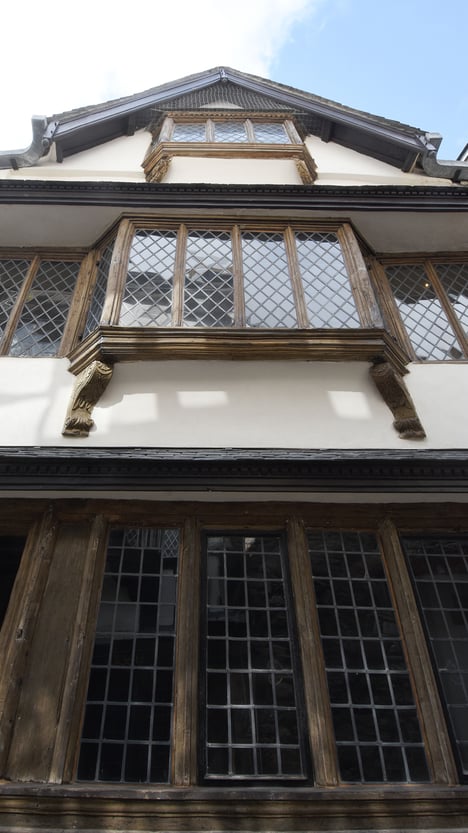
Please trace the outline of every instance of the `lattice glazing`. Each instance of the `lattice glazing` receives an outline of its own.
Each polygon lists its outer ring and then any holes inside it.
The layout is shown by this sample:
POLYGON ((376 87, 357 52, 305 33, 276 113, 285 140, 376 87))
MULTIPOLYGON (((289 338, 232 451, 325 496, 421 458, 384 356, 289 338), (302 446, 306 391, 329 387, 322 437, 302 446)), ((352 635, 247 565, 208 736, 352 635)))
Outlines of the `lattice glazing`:
POLYGON ((172 140, 176 142, 206 142, 206 133, 205 122, 195 123, 186 123, 180 122, 174 124, 172 140))
POLYGON ((316 328, 324 327, 333 328, 360 327, 360 323, 339 242, 335 234, 329 233, 301 233, 296 233, 296 244, 310 326, 316 328))
POLYGON ((4 330, 20 289, 30 266, 30 262, 26 260, 17 260, 10 259, 6 260, 0 260, 0 337, 3 336, 4 330))
POLYGON ((222 122, 214 121, 215 133, 215 142, 226 142, 241 143, 247 141, 247 136, 245 126, 243 122, 230 121, 222 122))
POLYGON ((436 271, 446 293, 465 331, 468 331, 468 263, 453 263, 451 264, 435 264, 436 271))
POLYGON ((229 232, 191 231, 188 236, 187 242, 184 287, 184 324, 188 326, 227 327, 233 325, 233 275, 231 238, 229 232))
POLYGON ((131 248, 125 290, 120 315, 120 325, 125 326, 171 326, 172 320, 173 276, 176 251, 177 233, 173 231, 139 230, 135 234, 131 248))
POLYGON ((243 232, 242 237, 242 247, 246 320, 248 327, 297 327, 297 322, 283 234, 243 232))
POLYGON ((13 356, 51 356, 56 354, 61 341, 81 263, 46 261, 42 261, 39 267, 22 309, 9 352, 13 356))
POLYGON ((285 572, 280 537, 272 535, 246 536, 210 535, 207 541, 206 630, 207 647, 206 672, 206 756, 204 774, 207 779, 238 778, 266 779, 305 778, 305 767, 298 719, 297 686, 285 589, 285 572))
POLYGON ((107 289, 107 283, 115 240, 112 240, 101 254, 98 267, 98 273, 84 331, 85 337, 100 325, 107 289))
POLYGON ((262 123, 254 122, 253 126, 255 137, 257 143, 267 143, 278 144, 289 143, 290 140, 283 125, 276 123, 262 123))
POLYGON ((364 782, 427 781, 429 777, 415 704, 400 638, 375 534, 332 531, 318 532, 309 534, 309 549, 313 574, 341 777, 343 781, 364 782))
POLYGON ((436 670, 442 690, 459 759, 464 776, 468 775, 468 539, 456 537, 433 538, 429 537, 422 538, 404 537, 402 543, 407 556, 427 634, 432 650, 436 670))
POLYGON ((170 752, 173 697, 179 532, 173 529, 130 529, 112 531, 109 542, 103 588, 90 675, 78 773, 78 778, 85 781, 150 782, 167 783, 170 779, 170 752))
POLYGON ((421 264, 403 264, 392 266, 386 266, 386 271, 393 294, 418 359, 423 360, 431 360, 456 359, 461 357, 460 347, 437 297, 421 264))

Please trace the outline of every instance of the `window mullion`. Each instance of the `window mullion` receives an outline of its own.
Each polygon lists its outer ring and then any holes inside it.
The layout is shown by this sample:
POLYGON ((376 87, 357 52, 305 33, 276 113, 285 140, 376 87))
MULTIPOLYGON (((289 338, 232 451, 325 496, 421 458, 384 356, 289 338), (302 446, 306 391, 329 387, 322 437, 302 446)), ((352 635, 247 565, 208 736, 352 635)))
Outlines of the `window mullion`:
POLYGON ((207 119, 205 128, 206 132, 206 141, 210 143, 216 142, 215 141, 215 128, 214 123, 212 119, 207 119))
POLYGON ((173 745, 172 756, 172 779, 175 786, 188 786, 197 782, 197 752, 198 734, 197 730, 198 708, 197 696, 199 687, 198 672, 198 663, 199 642, 198 634, 200 615, 200 561, 199 528, 196 520, 190 519, 185 522, 183 529, 179 572, 178 605, 176 640, 173 745))
POLYGON ((288 523, 288 545, 291 579, 304 679, 305 706, 309 730, 309 736, 313 759, 315 782, 318 786, 331 786, 339 783, 339 778, 335 739, 330 706, 327 680, 321 642, 319 625, 305 529, 301 521, 296 518, 291 518, 288 523))
POLYGON ((250 119, 246 119, 244 123, 246 128, 247 138, 249 143, 256 143, 256 139, 253 124, 251 120, 250 119))
POLYGON ((174 269, 173 309, 172 322, 172 326, 181 327, 183 320, 184 273, 185 271, 186 253, 188 232, 186 226, 181 224, 178 231, 177 240, 177 245, 174 269))
POLYGON ((295 235, 292 227, 287 227, 284 233, 285 245, 288 261, 290 278, 291 282, 296 310, 297 322, 300 329, 308 328, 310 326, 307 311, 298 259, 297 255, 295 235))
POLYGON ((242 245, 241 234, 239 226, 235 225, 232 230, 231 234, 233 263, 233 279, 234 301, 234 325, 237 327, 246 327, 245 308, 245 303, 243 281, 242 250, 242 245))
POLYGON ((68 316, 65 326, 60 348, 57 355, 60 357, 67 355, 76 343, 83 331, 86 321, 89 303, 90 298, 94 287, 93 278, 96 265, 97 250, 91 250, 83 259, 81 265, 68 316))
POLYGON ((457 773, 442 707, 422 626, 416 613, 417 605, 408 571, 396 528, 391 521, 386 520, 379 529, 381 543, 390 587, 392 591, 394 606, 399 619, 401 635, 405 649, 407 663, 414 687, 414 693, 419 713, 428 762, 434 781, 441 784, 452 784, 458 781, 457 773))
POLYGON ((174 122, 172 118, 168 116, 164 120, 161 130, 159 138, 159 142, 167 141, 171 141, 174 127, 174 122))
POLYGON ((360 319, 362 328, 383 328, 382 318, 369 277, 364 260, 350 224, 346 223, 338 228, 337 234, 342 250, 347 269, 351 287, 360 319))
POLYGON ((417 360, 416 354, 401 317, 392 292, 389 283, 384 267, 381 263, 374 259, 371 264, 371 269, 377 289, 378 294, 384 314, 390 329, 396 337, 411 359, 417 360))
POLYGON ((134 232, 134 225, 130 220, 126 219, 120 223, 112 254, 107 283, 106 296, 101 317, 101 324, 108 325, 115 325, 119 323, 120 311, 125 285, 129 255, 130 248, 134 232))
POLYGON ((20 318, 23 306, 27 299, 27 297, 40 265, 41 258, 36 255, 32 260, 29 268, 15 302, 10 313, 9 318, 4 331, 0 353, 2 355, 8 354, 14 334, 20 318))
POLYGON ((284 122, 284 126, 290 140, 294 144, 301 144, 302 142, 301 138, 297 130, 293 121, 287 118, 284 122))
POLYGON ((463 328, 460 323, 443 287, 436 270, 430 260, 424 261, 424 268, 429 279, 444 310, 450 324, 455 333, 460 345, 466 357, 468 353, 468 348, 466 336, 463 328))

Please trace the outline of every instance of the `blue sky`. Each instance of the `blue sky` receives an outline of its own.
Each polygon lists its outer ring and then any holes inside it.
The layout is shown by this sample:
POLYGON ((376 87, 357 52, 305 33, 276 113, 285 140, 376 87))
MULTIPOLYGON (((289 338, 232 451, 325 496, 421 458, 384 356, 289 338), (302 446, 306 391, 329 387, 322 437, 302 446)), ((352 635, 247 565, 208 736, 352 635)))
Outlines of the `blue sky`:
POLYGON ((468 1, 448 0, 441 7, 432 0, 241 0, 221 6, 217 0, 177 0, 175 23, 160 10, 169 8, 151 0, 132 0, 131 4, 118 4, 110 0, 83 0, 72 6, 51 0, 45 5, 33 0, 23 0, 20 20, 15 5, 9 1, 2 12, 2 48, 0 52, 0 150, 19 149, 31 144, 31 114, 47 115, 133 93, 188 74, 223 64, 303 89, 356 108, 444 135, 439 158, 455 158, 468 141, 468 92, 466 60, 466 34, 468 30, 468 1))

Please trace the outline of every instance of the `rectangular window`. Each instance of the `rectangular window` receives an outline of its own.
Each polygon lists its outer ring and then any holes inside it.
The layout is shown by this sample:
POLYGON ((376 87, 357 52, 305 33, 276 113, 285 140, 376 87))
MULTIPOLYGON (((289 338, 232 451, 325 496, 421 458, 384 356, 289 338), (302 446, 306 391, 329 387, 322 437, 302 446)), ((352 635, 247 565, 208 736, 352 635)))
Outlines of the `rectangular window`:
POLYGON ((175 118, 166 121, 162 128, 158 141, 165 141, 189 143, 202 143, 206 142, 227 143, 286 144, 299 142, 300 139, 291 123, 282 121, 263 121, 259 118, 246 119, 238 118, 214 118, 204 119, 195 117, 193 121, 175 118))
POLYGON ((205 701, 204 719, 206 738, 202 765, 204 779, 304 779, 306 772, 304 745, 302 741, 299 677, 294 657, 293 628, 282 539, 277 535, 210 535, 206 538, 205 701))
POLYGON ((468 777, 468 538, 454 537, 413 537, 405 536, 402 542, 408 561, 433 658, 455 745, 460 769, 465 779, 468 777))
POLYGON ((79 780, 99 781, 152 782, 168 783, 170 776, 171 736, 174 678, 176 613, 179 537, 177 529, 128 529, 112 531, 110 537, 89 684, 78 773, 79 780))

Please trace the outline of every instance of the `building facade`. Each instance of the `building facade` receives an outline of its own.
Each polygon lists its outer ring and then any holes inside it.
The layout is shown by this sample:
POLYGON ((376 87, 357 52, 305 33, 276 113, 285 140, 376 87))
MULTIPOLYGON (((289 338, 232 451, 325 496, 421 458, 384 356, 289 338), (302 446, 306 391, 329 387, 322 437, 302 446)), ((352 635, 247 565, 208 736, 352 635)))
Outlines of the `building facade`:
POLYGON ((228 68, 217 68, 116 101, 33 121, 33 143, 26 151, 0 153, 0 541, 1 547, 0 830, 225 831, 463 830, 468 826, 468 552, 467 473, 468 163, 437 160, 438 136, 228 68))

